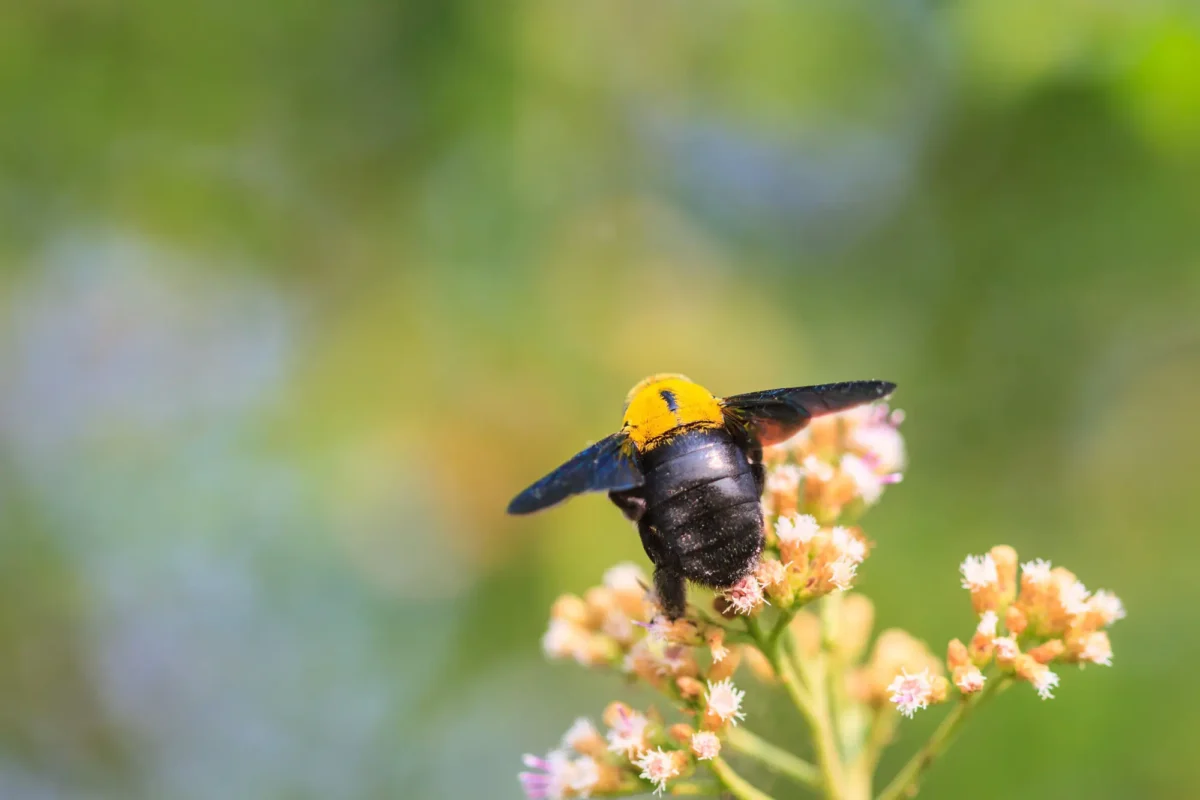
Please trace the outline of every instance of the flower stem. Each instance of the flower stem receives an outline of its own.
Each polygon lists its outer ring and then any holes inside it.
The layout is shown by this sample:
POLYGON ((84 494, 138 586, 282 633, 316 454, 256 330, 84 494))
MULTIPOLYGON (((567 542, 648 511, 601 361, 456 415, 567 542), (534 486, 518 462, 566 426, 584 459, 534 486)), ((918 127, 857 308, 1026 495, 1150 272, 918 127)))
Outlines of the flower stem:
POLYGON ((769 743, 741 727, 730 729, 727 735, 727 743, 734 750, 758 761, 777 773, 788 777, 810 788, 819 788, 821 784, 821 772, 816 766, 783 749, 769 743))
POLYGON ((737 800, 774 800, 769 796, 748 782, 737 773, 721 758, 717 757, 710 762, 711 769, 726 790, 737 800))
POLYGON ((767 635, 757 620, 752 617, 746 620, 748 629, 772 667, 794 704, 804 717, 811 730, 823 787, 827 798, 838 800, 843 796, 840 758, 830 717, 827 689, 822 664, 811 671, 798 659, 797 666, 805 673, 803 686, 784 649, 795 650, 789 627, 791 615, 785 613, 767 635))
POLYGON ((926 744, 913 756, 880 794, 878 800, 897 800, 915 795, 918 790, 921 777, 934 761, 954 740, 961 729, 962 724, 974 708, 985 702, 990 696, 1007 687, 1012 679, 1008 676, 999 676, 990 681, 975 698, 965 698, 947 715, 926 744))

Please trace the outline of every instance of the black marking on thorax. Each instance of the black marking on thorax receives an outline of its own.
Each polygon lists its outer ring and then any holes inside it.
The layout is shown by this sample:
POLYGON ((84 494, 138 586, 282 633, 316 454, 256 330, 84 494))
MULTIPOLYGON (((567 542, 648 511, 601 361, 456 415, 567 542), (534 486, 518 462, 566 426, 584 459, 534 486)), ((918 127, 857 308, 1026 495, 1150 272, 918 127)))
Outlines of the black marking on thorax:
POLYGON ((678 404, 674 393, 668 389, 664 389, 659 392, 660 396, 666 404, 670 412, 674 413, 678 411, 678 404))

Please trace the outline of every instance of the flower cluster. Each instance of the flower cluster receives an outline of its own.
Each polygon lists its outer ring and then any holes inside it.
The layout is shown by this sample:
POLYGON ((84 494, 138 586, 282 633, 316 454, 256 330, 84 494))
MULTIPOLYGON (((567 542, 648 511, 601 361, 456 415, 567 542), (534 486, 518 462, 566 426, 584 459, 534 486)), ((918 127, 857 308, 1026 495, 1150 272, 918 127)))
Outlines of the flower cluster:
POLYGON ((525 755, 525 764, 535 771, 521 772, 519 778, 527 796, 533 800, 562 800, 595 794, 641 792, 652 788, 655 794, 662 794, 670 782, 690 776, 699 763, 716 759, 722 750, 722 732, 728 724, 734 725, 744 717, 741 706, 744 693, 736 689, 729 679, 709 684, 691 706, 701 728, 686 723, 666 724, 656 711, 639 712, 622 703, 614 702, 604 711, 603 720, 607 729, 602 735, 587 718, 578 719, 565 734, 560 746, 543 757, 525 755))
POLYGON ((886 403, 858 407, 838 414, 814 418, 801 432, 784 443, 766 449, 763 456, 769 472, 763 502, 768 516, 783 517, 799 513, 813 516, 823 524, 833 524, 841 517, 857 518, 866 508, 878 502, 886 485, 900 481, 906 461, 904 442, 898 428, 904 417, 901 411, 890 411, 886 403))
MULTIPOLYGON (((1112 662, 1112 648, 1105 628, 1126 615, 1122 603, 1115 595, 1102 589, 1092 594, 1070 571, 1040 559, 1019 565, 1016 550, 1002 544, 981 555, 968 556, 961 565, 962 586, 970 592, 972 605, 980 620, 968 644, 956 638, 948 644, 946 662, 954 686, 966 697, 982 691, 988 678, 983 673, 994 665, 994 675, 1029 683, 1042 699, 1050 699, 1061 678, 1048 666, 1053 663, 1098 664, 1109 666, 1112 662)), ((892 699, 902 710, 915 710, 934 700, 935 692, 915 693, 906 673, 897 676, 892 699)))
POLYGON ((556 599, 542 644, 548 657, 616 671, 659 692, 674 720, 615 701, 604 711, 602 730, 583 718, 570 727, 559 746, 544 756, 526 756, 520 781, 529 799, 547 800, 654 793, 692 794, 729 792, 738 797, 767 797, 734 772, 725 754, 752 759, 812 790, 853 800, 872 796, 872 775, 901 718, 956 697, 961 699, 931 739, 879 795, 889 800, 915 795, 921 774, 948 742, 966 710, 1009 682, 1028 682, 1042 698, 1052 697, 1060 679, 1051 664, 1112 664, 1112 649, 1105 629, 1126 614, 1118 597, 1102 590, 1091 593, 1071 572, 1040 560, 1019 564, 1016 551, 1004 545, 961 562, 961 584, 969 592, 977 623, 970 639, 950 641, 944 662, 922 642, 898 627, 882 631, 871 644, 875 608, 867 596, 851 591, 859 569, 873 548, 857 521, 890 484, 900 481, 906 450, 898 429, 903 414, 878 404, 818 418, 791 440, 765 449, 764 550, 755 570, 712 598, 712 611, 694 598, 683 618, 672 620, 663 615, 642 569, 630 563, 608 569, 600 585, 556 599), (812 729, 813 765, 762 740, 743 726, 745 692, 733 682, 742 663, 768 688, 782 689, 812 729), (819 615, 805 608, 819 600, 819 615))

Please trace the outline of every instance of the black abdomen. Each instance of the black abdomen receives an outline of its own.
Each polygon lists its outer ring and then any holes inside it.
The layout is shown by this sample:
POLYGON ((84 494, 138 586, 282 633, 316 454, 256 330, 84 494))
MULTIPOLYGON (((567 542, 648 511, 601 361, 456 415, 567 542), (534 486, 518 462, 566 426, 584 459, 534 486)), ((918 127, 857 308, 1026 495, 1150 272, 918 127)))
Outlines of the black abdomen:
POLYGON ((760 498, 746 453, 726 430, 709 428, 685 432, 643 454, 645 513, 642 541, 653 563, 703 585, 728 587, 753 569, 763 548, 763 525, 760 498))

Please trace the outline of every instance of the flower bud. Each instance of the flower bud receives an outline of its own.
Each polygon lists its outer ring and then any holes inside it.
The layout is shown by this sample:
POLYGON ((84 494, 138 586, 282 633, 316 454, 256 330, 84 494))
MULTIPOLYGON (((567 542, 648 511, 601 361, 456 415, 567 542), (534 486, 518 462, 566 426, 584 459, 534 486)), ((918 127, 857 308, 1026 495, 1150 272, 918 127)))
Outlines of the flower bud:
POLYGON ((968 652, 972 662, 977 666, 981 668, 987 665, 991 660, 994 652, 993 637, 977 631, 972 638, 968 648, 968 652))
POLYGON ((849 593, 843 599, 838 630, 838 640, 835 644, 846 663, 857 663, 861 658, 869 641, 874 620, 874 605, 867 596, 859 593, 849 593))
POLYGON ((563 594, 556 599, 551 608, 551 618, 564 620, 582 628, 594 628, 597 617, 581 597, 571 594, 563 594))
POLYGON ((719 681, 732 676, 735 672, 740 664, 745 647, 736 647, 729 651, 727 655, 719 661, 713 662, 708 671, 708 679, 712 681, 719 681))
POLYGON ((990 554, 995 565, 998 579, 997 588, 999 605, 1007 605, 1015 599, 1017 590, 1017 570, 1018 562, 1017 553, 1014 548, 1006 545, 998 545, 991 549, 990 554))
POLYGON ((1025 630, 1027 626, 1027 620, 1023 611, 1017 605, 1010 605, 1007 609, 1005 615, 1005 625, 1008 631, 1015 636, 1020 636, 1025 630))
POLYGON ((1057 639, 1052 639, 1030 650, 1027 654, 1040 664, 1047 664, 1053 661, 1063 654, 1065 648, 1064 641, 1057 639))
POLYGON ((685 723, 678 723, 669 727, 667 731, 668 737, 674 741, 681 744, 690 744, 691 739, 695 732, 691 726, 685 723))
POLYGON ((957 638, 950 641, 947 651, 947 667, 952 672, 959 668, 967 665, 970 661, 969 655, 966 646, 957 638))
POLYGON ((995 658, 997 665, 1003 668, 1011 668, 1018 657, 1022 655, 1014 638, 1010 636, 1006 637, 998 637, 994 639, 993 644, 995 651, 995 658))
POLYGON ((694 699, 702 695, 704 691, 704 684, 700 681, 693 677, 687 676, 682 676, 676 679, 676 685, 683 697, 687 699, 694 699))
POLYGON ((944 702, 948 696, 949 688, 949 681, 944 676, 938 675, 931 679, 930 703, 935 704, 944 702))

